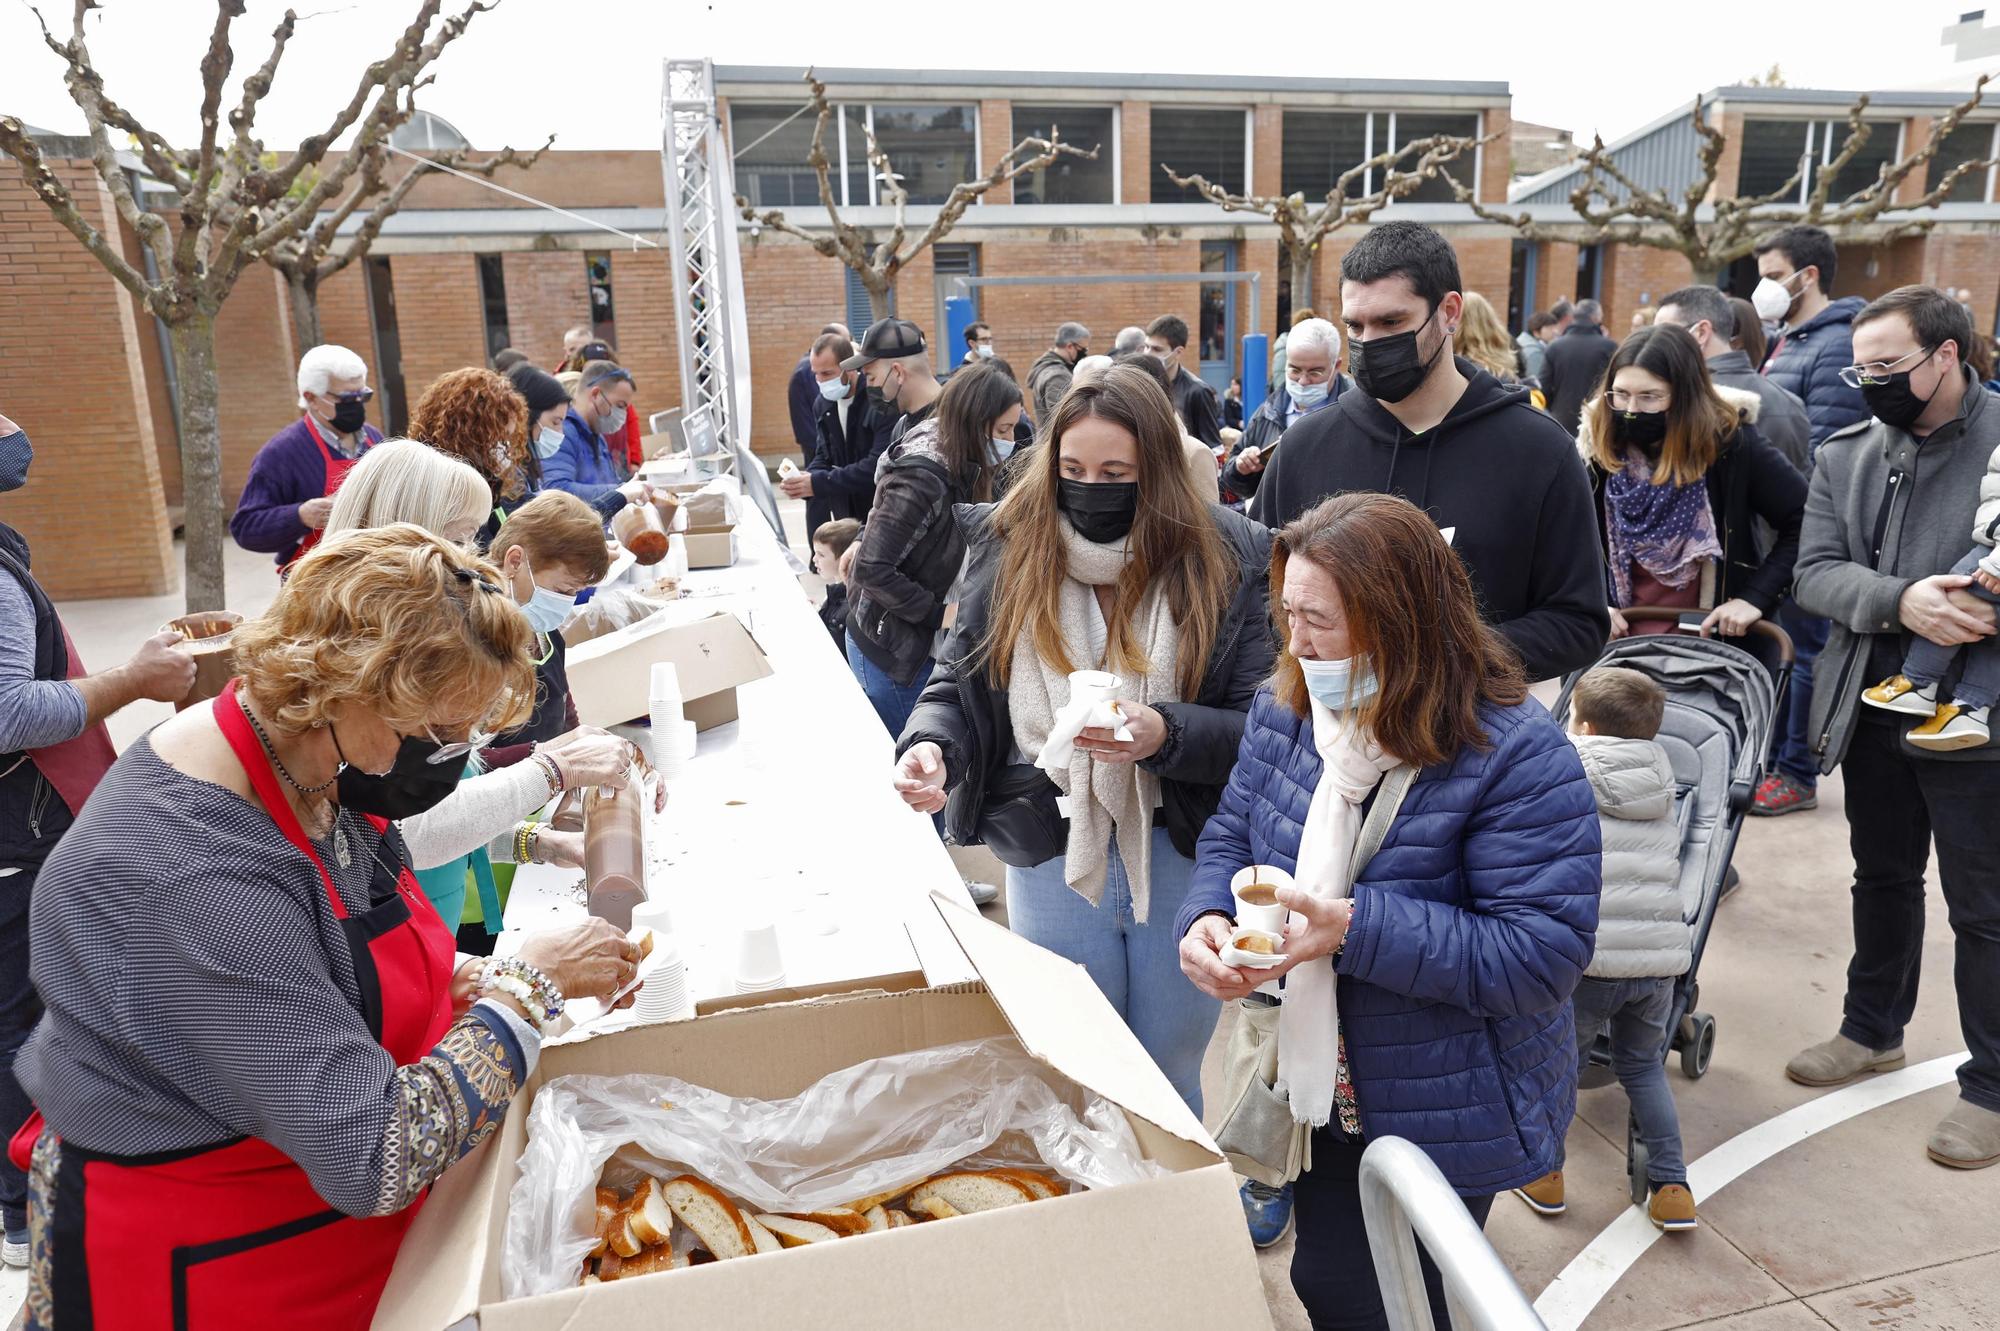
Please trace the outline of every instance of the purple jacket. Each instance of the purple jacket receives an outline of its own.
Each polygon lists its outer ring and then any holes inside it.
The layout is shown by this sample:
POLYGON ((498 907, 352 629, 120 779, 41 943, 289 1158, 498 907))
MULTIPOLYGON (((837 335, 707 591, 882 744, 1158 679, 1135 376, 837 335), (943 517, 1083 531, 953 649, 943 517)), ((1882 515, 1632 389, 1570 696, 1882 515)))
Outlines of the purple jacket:
MULTIPOLYGON (((302 504, 325 494, 326 464, 302 416, 266 441, 254 457, 240 500, 229 524, 232 537, 246 550, 273 554, 280 568, 289 561, 310 530, 300 519, 297 511, 302 504)), ((371 426, 363 426, 363 452, 382 440, 382 434, 371 426)))

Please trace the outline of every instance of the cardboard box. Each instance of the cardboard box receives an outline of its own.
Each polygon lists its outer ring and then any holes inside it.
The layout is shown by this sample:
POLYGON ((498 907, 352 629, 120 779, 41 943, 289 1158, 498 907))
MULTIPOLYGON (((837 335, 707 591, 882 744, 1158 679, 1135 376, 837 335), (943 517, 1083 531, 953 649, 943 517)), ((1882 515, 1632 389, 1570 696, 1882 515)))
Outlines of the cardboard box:
POLYGON ((1265 1331, 1272 1325, 1232 1172, 1200 1125, 1082 970, 958 906, 936 905, 983 982, 900 993, 858 993, 711 1015, 549 1048, 495 1136, 440 1180, 404 1243, 374 1323, 375 1331, 439 1331, 458 1324, 486 1331, 636 1331, 640 1328, 697 1327, 707 1331, 881 1331, 884 1327, 944 1326, 969 1331, 1107 1331, 1112 1328, 1265 1331), (553 1076, 658 1070, 733 1095, 774 1099, 794 1095, 821 1077, 867 1059, 1010 1032, 1055 1071, 1111 1100, 1124 1112, 1147 1156, 1173 1171, 1168 1177, 833 1242, 511 1301, 500 1301, 499 1259, 527 1109, 553 1076))
POLYGON ((691 529, 677 538, 683 541, 687 555, 689 569, 694 570, 728 567, 736 562, 738 554, 734 525, 720 528, 691 529))
POLYGON ((583 723, 605 727, 648 715, 651 667, 656 661, 674 661, 681 686, 685 715, 702 731, 738 718, 736 686, 773 674, 765 653, 735 615, 723 611, 690 620, 684 610, 672 606, 615 632, 567 646, 566 661, 571 694, 583 723))

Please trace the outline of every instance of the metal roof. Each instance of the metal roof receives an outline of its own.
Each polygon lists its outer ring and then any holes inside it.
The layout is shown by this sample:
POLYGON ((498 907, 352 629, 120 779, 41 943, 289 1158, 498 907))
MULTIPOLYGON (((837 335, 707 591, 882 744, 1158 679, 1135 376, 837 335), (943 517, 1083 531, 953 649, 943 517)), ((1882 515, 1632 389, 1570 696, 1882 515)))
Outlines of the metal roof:
MULTIPOLYGON (((1504 81, 1297 77, 1130 72, 1051 72, 1008 70, 942 70, 839 67, 813 70, 827 84, 881 84, 931 89, 965 88, 970 86, 1033 89, 1111 88, 1144 91, 1214 91, 1336 93, 1379 95, 1410 94, 1508 97, 1510 85, 1504 81)), ((729 84, 797 84, 805 70, 798 66, 762 65, 716 65, 714 73, 720 91, 727 95, 729 84)))

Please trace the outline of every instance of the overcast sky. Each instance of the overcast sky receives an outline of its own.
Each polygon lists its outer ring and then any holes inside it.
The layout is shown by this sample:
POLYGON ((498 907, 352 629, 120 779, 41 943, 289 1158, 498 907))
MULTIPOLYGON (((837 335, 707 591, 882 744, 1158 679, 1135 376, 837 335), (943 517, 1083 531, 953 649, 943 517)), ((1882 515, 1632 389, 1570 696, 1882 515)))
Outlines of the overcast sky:
MULTIPOLYGON (((1502 80, 1511 85, 1515 117, 1611 138, 1651 121, 1704 89, 1760 73, 1779 62, 1790 85, 1845 89, 1969 87, 1979 64, 1955 64, 1939 34, 1965 7, 1948 1, 1817 0, 1719 5, 1625 5, 1596 0, 1421 0, 1241 6, 1178 0, 1136 4, 1055 5, 970 2, 850 7, 813 0, 509 0, 478 18, 437 66, 437 83, 419 98, 482 148, 534 144, 553 130, 560 149, 657 147, 660 59, 706 53, 720 63, 953 69, 986 68, 1502 80)), ((112 96, 172 140, 192 140, 198 101, 197 65, 215 9, 212 0, 102 0, 88 39, 112 96)), ((297 0, 306 14, 257 125, 268 147, 281 147, 324 125, 366 63, 382 54, 418 0, 297 0)), ((81 130, 81 122, 24 0, 0 0, 0 111, 50 129, 81 130)), ((237 76, 262 62, 283 3, 253 0, 234 27, 237 76)), ((46 0, 43 9, 66 35, 70 3, 46 0)))

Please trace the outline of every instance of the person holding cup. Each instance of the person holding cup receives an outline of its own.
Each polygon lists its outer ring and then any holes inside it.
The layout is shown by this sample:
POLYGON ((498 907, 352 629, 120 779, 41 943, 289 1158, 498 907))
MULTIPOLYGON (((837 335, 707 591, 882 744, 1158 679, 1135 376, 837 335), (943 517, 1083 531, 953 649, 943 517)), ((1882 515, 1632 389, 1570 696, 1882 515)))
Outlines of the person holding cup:
MULTIPOLYGON (((1574 1109, 1577 1071, 1569 999, 1593 952, 1601 881, 1599 826, 1592 792, 1573 747, 1546 711, 1528 696, 1517 656, 1480 618, 1466 570, 1425 512, 1395 496, 1355 492, 1326 500, 1280 531, 1271 575, 1285 641, 1275 674, 1251 706, 1237 765, 1200 840, 1191 888, 1174 925, 1185 975, 1212 999, 1266 1001, 1255 989, 1282 978, 1277 1091, 1311 1133, 1311 1165, 1284 1194, 1244 1184, 1254 1239, 1274 1242, 1297 1207, 1293 1284, 1316 1329, 1387 1327, 1364 1229, 1356 1171, 1367 1140, 1395 1134, 1425 1149, 1482 1225, 1494 1195, 1541 1177, 1556 1165, 1574 1109), (1224 960, 1239 921, 1231 884, 1246 866, 1275 866, 1297 880, 1273 894, 1289 913, 1276 966, 1256 970, 1224 960), (1415 769, 1377 852, 1350 878, 1351 861, 1387 772, 1415 769)), ((1435 1318, 1446 1324, 1437 1271, 1423 1261, 1435 1318)))
POLYGON ((1270 531, 1198 496, 1183 459, 1179 424, 1165 390, 1142 369, 1118 365, 1070 388, 1001 502, 957 510, 968 550, 955 628, 900 737, 897 790, 913 809, 944 812, 954 842, 987 845, 1007 865, 1008 915, 1015 931, 1084 966, 1191 1108, 1200 1113, 1200 1064, 1220 1006, 1182 982, 1171 923, 1189 890, 1195 844, 1236 758, 1245 711, 1274 659, 1267 618, 1270 531), (1065 762, 1037 763, 1075 727, 1073 671, 1107 671, 1121 730, 1095 725, 1080 731, 1065 762))

